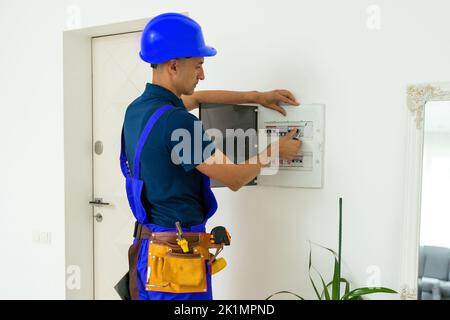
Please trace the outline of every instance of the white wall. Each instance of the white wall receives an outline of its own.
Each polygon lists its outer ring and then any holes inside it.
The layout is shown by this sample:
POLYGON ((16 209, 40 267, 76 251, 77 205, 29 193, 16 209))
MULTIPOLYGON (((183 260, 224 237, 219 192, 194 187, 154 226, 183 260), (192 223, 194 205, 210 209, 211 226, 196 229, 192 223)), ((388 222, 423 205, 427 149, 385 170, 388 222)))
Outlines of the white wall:
MULTIPOLYGON (((313 292, 307 277, 308 239, 336 249, 337 244, 338 196, 344 197, 344 272, 356 286, 363 286, 370 279, 366 269, 374 265, 379 268, 382 285, 398 289, 401 263, 403 168, 405 160, 405 130, 407 111, 405 104, 405 87, 407 83, 449 81, 450 55, 448 1, 387 1, 348 0, 344 1, 220 1, 127 1, 38 1, 0 0, 0 104, 0 133, 2 144, 0 167, 4 170, 0 184, 0 251, 2 255, 0 269, 0 298, 64 298, 64 241, 62 47, 62 31, 75 22, 65 9, 75 3, 81 10, 81 27, 138 19, 168 11, 186 11, 202 24, 207 42, 219 50, 217 57, 205 59, 206 79, 198 89, 268 90, 281 87, 292 90, 301 101, 326 103, 325 184, 323 190, 261 188, 248 188, 234 194, 225 190, 216 191, 221 209, 209 226, 220 224, 227 225, 233 237, 233 246, 224 251, 229 263, 228 270, 216 276, 216 298, 262 298, 277 290, 288 289, 312 298, 313 292), (376 3, 381 9, 381 30, 368 30, 366 7, 376 3), (52 245, 32 244, 32 230, 52 232, 52 245)), ((332 270, 331 259, 316 249, 316 266, 329 275, 332 270)))

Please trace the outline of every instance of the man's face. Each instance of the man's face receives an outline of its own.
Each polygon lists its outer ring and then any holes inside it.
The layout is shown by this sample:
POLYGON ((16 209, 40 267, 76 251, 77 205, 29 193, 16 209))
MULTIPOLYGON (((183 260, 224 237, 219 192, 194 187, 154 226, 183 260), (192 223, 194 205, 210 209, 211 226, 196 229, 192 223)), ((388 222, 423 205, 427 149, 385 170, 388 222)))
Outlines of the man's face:
POLYGON ((203 57, 192 57, 194 58, 178 59, 177 62, 177 71, 173 79, 174 83, 181 94, 186 95, 190 95, 194 93, 195 88, 199 81, 205 79, 203 67, 204 59, 203 57))

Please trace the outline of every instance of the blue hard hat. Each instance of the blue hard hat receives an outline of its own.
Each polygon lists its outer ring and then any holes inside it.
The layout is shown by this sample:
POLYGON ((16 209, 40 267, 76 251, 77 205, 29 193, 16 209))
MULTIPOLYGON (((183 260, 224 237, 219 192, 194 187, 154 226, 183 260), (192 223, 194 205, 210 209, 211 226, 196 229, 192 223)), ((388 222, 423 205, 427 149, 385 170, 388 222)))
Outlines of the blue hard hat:
POLYGON ((216 49, 205 44, 202 32, 201 27, 196 21, 184 15, 176 13, 166 13, 154 17, 146 26, 141 37, 141 46, 140 57, 145 61, 149 63, 156 64, 164 62, 176 58, 213 56, 217 53, 216 49))

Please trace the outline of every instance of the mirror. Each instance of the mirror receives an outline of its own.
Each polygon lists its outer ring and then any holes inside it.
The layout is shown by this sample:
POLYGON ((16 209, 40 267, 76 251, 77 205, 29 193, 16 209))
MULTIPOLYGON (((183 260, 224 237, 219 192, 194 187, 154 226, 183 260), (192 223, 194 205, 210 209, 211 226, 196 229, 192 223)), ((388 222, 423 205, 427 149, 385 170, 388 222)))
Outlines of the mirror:
POLYGON ((450 101, 430 101, 425 104, 424 111, 424 129, 422 175, 421 209, 420 216, 420 239, 419 256, 417 300, 450 300, 450 168, 450 101))
POLYGON ((450 118, 450 82, 437 82, 435 83, 409 84, 406 88, 406 105, 408 112, 406 148, 404 191, 402 246, 402 261, 400 279, 400 299, 448 299, 450 290, 448 280, 449 267, 449 260, 444 252, 448 252, 449 242, 447 235, 450 225, 450 215, 447 192, 450 185, 449 168, 450 158, 446 155, 450 154, 449 136, 450 118), (449 135, 442 141, 437 138, 449 135))

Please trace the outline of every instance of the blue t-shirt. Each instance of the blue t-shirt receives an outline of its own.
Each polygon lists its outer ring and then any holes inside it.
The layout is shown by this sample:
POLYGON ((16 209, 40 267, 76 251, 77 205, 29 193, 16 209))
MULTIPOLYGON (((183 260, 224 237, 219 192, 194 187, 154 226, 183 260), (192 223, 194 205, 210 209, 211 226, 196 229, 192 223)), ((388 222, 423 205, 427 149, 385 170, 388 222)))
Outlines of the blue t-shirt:
POLYGON ((141 165, 140 179, 144 181, 142 201, 148 215, 150 223, 166 227, 175 227, 175 222, 179 220, 183 227, 189 227, 200 224, 205 220, 205 213, 202 184, 203 180, 202 174, 195 167, 206 160, 215 150, 214 144, 205 133, 200 121, 186 109, 181 99, 169 90, 161 86, 147 83, 144 93, 130 104, 126 110, 124 124, 124 133, 127 156, 131 172, 133 172, 133 163, 136 146, 142 131, 152 114, 160 107, 166 105, 171 105, 175 108, 164 113, 155 124, 143 148, 140 161, 141 165))

